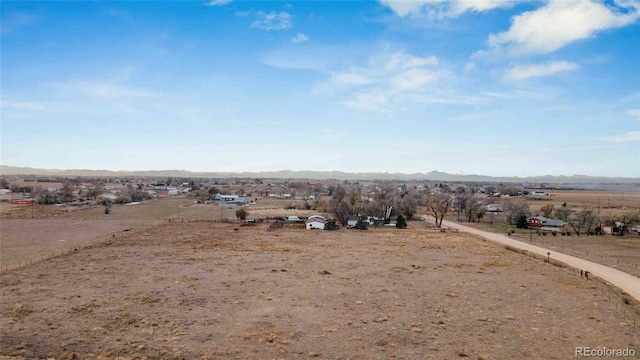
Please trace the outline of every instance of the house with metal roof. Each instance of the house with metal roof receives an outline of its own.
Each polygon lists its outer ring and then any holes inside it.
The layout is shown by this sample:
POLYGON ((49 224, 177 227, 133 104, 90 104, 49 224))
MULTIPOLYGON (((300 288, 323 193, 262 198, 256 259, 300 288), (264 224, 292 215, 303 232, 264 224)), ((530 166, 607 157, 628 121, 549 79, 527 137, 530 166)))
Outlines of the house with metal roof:
POLYGON ((542 230, 551 231, 557 232, 562 230, 565 225, 569 224, 564 221, 560 220, 547 218, 542 216, 536 216, 527 219, 527 223, 530 228, 542 230))

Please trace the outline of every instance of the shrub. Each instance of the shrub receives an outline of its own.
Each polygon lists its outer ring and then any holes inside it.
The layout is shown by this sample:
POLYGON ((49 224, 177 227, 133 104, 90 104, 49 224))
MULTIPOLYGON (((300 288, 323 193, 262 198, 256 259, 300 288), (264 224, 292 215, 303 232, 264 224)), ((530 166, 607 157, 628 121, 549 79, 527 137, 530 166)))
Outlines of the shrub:
POLYGON ((363 218, 360 218, 354 227, 354 229, 361 230, 366 230, 368 229, 368 225, 367 221, 363 218))
POLYGON ((397 219, 396 226, 396 228, 400 228, 403 229, 407 227, 407 224, 403 216, 401 215, 399 215, 397 219))
POLYGON ((248 213, 244 208, 239 208, 241 209, 236 210, 236 217, 241 220, 245 220, 248 213))

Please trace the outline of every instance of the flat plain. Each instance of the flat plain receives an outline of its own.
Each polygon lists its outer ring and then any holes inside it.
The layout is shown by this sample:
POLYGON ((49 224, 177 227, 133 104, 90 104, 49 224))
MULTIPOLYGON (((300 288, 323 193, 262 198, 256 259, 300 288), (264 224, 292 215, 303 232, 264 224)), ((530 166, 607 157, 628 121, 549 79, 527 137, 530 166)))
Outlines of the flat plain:
POLYGON ((561 359, 573 357, 576 346, 638 349, 640 317, 635 304, 591 281, 585 280, 573 271, 532 259, 469 235, 439 232, 420 222, 410 222, 410 229, 373 229, 366 231, 310 231, 286 228, 267 232, 268 223, 249 226, 219 223, 169 222, 117 234, 96 245, 0 274, 0 329, 0 354, 26 358, 196 358, 274 358, 433 359, 453 358, 494 359, 517 358, 561 359))

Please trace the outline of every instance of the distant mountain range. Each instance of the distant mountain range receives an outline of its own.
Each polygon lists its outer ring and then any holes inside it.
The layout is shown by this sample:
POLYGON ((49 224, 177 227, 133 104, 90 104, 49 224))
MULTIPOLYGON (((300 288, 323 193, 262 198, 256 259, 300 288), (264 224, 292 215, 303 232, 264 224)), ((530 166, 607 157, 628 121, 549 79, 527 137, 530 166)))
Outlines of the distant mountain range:
POLYGON ((525 183, 566 184, 626 184, 640 186, 640 178, 612 177, 601 177, 581 175, 565 176, 553 176, 549 175, 528 177, 495 177, 483 175, 459 175, 436 171, 425 173, 406 174, 402 173, 382 173, 378 172, 354 173, 335 171, 296 171, 286 170, 266 172, 195 172, 184 170, 119 171, 79 169, 64 170, 56 169, 42 169, 26 167, 19 167, 0 165, 0 175, 65 176, 106 177, 168 177, 191 178, 258 178, 281 179, 311 179, 324 180, 328 179, 349 180, 399 180, 403 181, 418 180, 425 180, 451 182, 502 182, 525 183))

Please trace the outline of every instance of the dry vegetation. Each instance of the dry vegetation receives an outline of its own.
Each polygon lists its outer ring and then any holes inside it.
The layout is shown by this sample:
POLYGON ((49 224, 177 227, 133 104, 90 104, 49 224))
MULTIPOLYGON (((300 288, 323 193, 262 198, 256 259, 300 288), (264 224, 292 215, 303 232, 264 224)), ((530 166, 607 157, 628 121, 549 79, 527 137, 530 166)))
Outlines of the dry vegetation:
POLYGON ((537 211, 542 207, 549 204, 556 205, 561 205, 565 203, 572 207, 598 209, 599 207, 604 215, 612 211, 628 209, 640 210, 640 193, 632 193, 604 191, 568 190, 549 190, 548 192, 555 196, 549 196, 535 197, 536 200, 530 201, 532 211, 537 211))
POLYGON ((118 234, 105 243, 10 271, 0 276, 0 354, 30 358, 220 358, 378 358, 433 359, 468 357, 475 359, 537 358, 560 359, 573 357, 575 346, 639 349, 640 319, 634 304, 625 304, 621 298, 605 296, 590 282, 567 270, 538 261, 466 235, 437 232, 413 222, 407 230, 388 229, 332 232, 285 229, 267 232, 267 224, 250 225, 186 223, 161 223, 148 228, 118 234))

